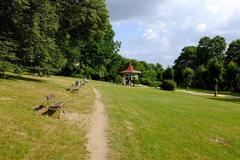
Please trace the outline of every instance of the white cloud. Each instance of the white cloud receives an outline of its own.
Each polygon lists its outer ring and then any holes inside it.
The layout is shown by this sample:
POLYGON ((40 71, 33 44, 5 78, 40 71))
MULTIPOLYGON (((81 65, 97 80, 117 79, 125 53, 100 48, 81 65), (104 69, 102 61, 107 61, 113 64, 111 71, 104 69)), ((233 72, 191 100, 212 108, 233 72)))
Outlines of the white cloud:
POLYGON ((180 53, 182 48, 187 45, 194 45, 198 43, 199 39, 203 36, 213 36, 219 34, 226 37, 228 41, 238 38, 240 38, 240 0, 151 0, 151 2, 144 0, 106 0, 109 6, 112 23, 120 25, 127 25, 127 23, 122 23, 125 21, 129 22, 134 21, 138 23, 136 30, 139 30, 139 36, 126 36, 132 29, 128 31, 125 26, 123 30, 117 30, 115 34, 120 34, 124 33, 124 39, 117 39, 123 42, 124 50, 131 50, 126 55, 132 58, 143 59, 150 62, 159 62, 165 66, 172 64, 174 60, 180 53))
POLYGON ((167 60, 171 60, 175 58, 174 57, 170 55, 166 55, 163 57, 167 60))
POLYGON ((151 41, 159 39, 159 37, 158 33, 154 31, 151 29, 147 29, 142 36, 144 38, 146 38, 146 40, 151 41))
POLYGON ((169 49, 171 45, 169 39, 166 37, 164 37, 162 38, 160 44, 161 42, 161 47, 167 49, 168 47, 169 49))
POLYGON ((220 7, 217 5, 213 5, 215 4, 211 5, 208 5, 205 7, 206 11, 207 11, 212 14, 216 14, 220 11, 220 7))
POLYGON ((205 32, 207 28, 207 25, 204 23, 200 23, 196 26, 196 30, 199 32, 205 32))

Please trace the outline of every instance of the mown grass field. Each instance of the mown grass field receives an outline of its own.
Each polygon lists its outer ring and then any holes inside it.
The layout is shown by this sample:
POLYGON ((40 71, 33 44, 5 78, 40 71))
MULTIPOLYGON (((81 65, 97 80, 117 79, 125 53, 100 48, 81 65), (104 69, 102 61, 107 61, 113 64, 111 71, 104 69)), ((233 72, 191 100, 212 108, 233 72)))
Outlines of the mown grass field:
POLYGON ((83 115, 88 115, 93 112, 94 94, 91 87, 95 86, 102 95, 102 99, 107 110, 108 118, 109 157, 113 160, 220 160, 240 160, 240 101, 236 100, 217 98, 204 96, 204 97, 191 95, 186 93, 176 92, 167 92, 145 87, 125 87, 102 82, 92 82, 81 89, 79 93, 73 94, 66 90, 73 84, 76 79, 63 77, 54 77, 42 78, 30 76, 25 76, 20 79, 0 79, 0 160, 20 159, 27 160, 62 160, 87 159, 87 151, 85 145, 87 141, 86 136, 86 126, 84 118, 77 123, 73 123, 66 119, 56 119, 55 117, 37 116, 32 109, 33 106, 38 105, 46 101, 45 96, 49 94, 55 94, 57 101, 65 101, 67 111, 83 115))
POLYGON ((92 87, 89 85, 84 86, 79 93, 73 94, 66 90, 74 83, 75 79, 71 78, 55 77, 42 78, 30 76, 24 76, 23 78, 17 79, 13 77, 9 79, 0 79, 0 103, 1 101, 0 110, 0 160, 9 160, 11 159, 16 160, 20 159, 27 160, 63 160, 85 159, 87 155, 85 144, 86 142, 84 125, 79 125, 79 123, 72 123, 65 119, 57 119, 54 115, 53 117, 41 116, 36 116, 36 111, 32 111, 32 107, 46 102, 46 96, 50 94, 56 94, 56 101, 63 101, 67 104, 65 106, 67 111, 80 114, 88 114, 92 112, 92 108, 94 101, 94 95, 92 91, 92 87))
POLYGON ((149 88, 134 88, 98 83, 97 88, 101 91, 104 102, 107 108, 110 126, 108 131, 112 151, 110 156, 112 160, 162 160, 240 160, 240 155, 240 104, 239 100, 224 99, 211 97, 202 97, 191 95, 186 93, 172 92, 167 92, 149 88))

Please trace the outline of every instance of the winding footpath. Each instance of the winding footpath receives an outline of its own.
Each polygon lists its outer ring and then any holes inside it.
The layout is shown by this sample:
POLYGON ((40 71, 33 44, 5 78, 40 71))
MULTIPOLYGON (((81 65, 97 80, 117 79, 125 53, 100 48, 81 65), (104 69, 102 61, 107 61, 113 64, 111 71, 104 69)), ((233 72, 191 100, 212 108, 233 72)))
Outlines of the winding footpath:
MULTIPOLYGON (((213 96, 213 92, 212 94, 208 93, 197 92, 193 91, 178 90, 175 91, 187 93, 194 95, 201 96, 213 96)), ((218 94, 218 97, 224 98, 235 99, 240 99, 240 97, 239 96, 235 96, 229 95, 218 94)))
POLYGON ((95 98, 95 110, 92 115, 90 120, 90 124, 89 129, 87 135, 88 141, 87 148, 89 152, 89 159, 92 160, 107 160, 108 147, 107 142, 107 136, 106 132, 107 124, 107 116, 105 110, 105 108, 101 100, 101 95, 98 90, 94 88, 95 98))

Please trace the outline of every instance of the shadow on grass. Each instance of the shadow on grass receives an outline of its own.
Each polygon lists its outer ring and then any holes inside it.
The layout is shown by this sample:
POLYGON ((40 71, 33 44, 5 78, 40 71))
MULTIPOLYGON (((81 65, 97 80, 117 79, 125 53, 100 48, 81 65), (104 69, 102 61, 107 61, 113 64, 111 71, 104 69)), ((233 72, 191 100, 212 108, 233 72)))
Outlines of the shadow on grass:
POLYGON ((44 81, 40 80, 32 78, 26 77, 15 75, 11 75, 7 74, 7 75, 0 74, 0 79, 13 80, 13 81, 20 80, 28 81, 35 82, 42 82, 44 81))
POLYGON ((223 98, 211 97, 213 98, 208 98, 208 99, 220 101, 225 102, 229 102, 233 103, 240 104, 240 98, 223 98))
POLYGON ((42 114, 43 115, 52 116, 55 112, 56 114, 56 110, 48 109, 47 111, 42 114))

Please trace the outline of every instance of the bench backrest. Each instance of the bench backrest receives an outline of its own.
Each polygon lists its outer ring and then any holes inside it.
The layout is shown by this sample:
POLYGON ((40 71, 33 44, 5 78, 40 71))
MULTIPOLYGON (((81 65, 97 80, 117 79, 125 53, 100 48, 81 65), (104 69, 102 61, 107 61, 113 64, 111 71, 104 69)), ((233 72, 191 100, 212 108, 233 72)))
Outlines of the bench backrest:
POLYGON ((53 100, 54 102, 55 100, 55 95, 52 94, 47 96, 47 101, 49 102, 53 100))

